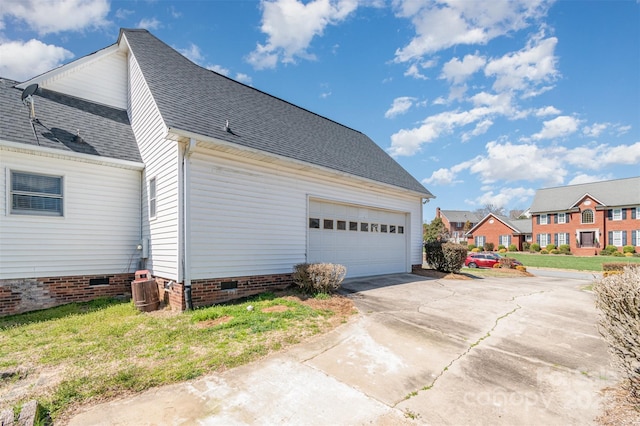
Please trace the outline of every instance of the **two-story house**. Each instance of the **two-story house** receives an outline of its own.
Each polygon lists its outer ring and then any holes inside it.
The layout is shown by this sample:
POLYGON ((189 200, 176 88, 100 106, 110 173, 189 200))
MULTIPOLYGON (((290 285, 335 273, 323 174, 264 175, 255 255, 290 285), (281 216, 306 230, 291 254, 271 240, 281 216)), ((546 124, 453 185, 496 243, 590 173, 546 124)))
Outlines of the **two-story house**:
POLYGON ((449 240, 457 243, 466 241, 466 232, 477 224, 481 218, 471 211, 453 210, 442 210, 438 207, 436 210, 436 218, 440 218, 445 226, 449 234, 449 240), (466 230, 465 227, 468 221, 469 224, 466 230))
POLYGON ((561 245, 569 244, 573 253, 580 255, 593 255, 609 244, 621 248, 626 245, 634 245, 637 252, 640 248, 640 177, 629 178, 542 189, 537 191, 531 207, 533 240, 543 248, 549 244, 561 245))

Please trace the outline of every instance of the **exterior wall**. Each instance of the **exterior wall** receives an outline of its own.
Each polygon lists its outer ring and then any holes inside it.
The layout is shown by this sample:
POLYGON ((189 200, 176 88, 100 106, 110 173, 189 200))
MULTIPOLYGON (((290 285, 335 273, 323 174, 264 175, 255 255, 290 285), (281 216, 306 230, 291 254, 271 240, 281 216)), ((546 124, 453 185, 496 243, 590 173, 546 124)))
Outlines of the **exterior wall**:
POLYGON ((19 279, 0 279, 0 316, 12 315, 37 310, 49 308, 73 302, 85 302, 101 297, 122 297, 127 299, 131 297, 131 282, 135 276, 131 272, 126 274, 65 276, 29 278, 19 279), (109 284, 92 285, 91 279, 109 280, 109 284))
MULTIPOLYGON (((475 237, 481 236, 485 236, 485 243, 493 243, 496 251, 500 243, 500 236, 505 235, 511 236, 511 244, 515 244, 518 246, 518 250, 522 250, 522 238, 518 236, 513 236, 513 230, 502 222, 494 218, 489 217, 481 223, 479 227, 474 230, 472 237, 468 239, 468 244, 475 244, 475 237)), ((506 246, 508 249, 508 243, 506 246)))
POLYGON ((140 252, 137 248, 141 238, 140 219, 140 192, 141 170, 97 164, 90 159, 70 159, 60 155, 34 151, 29 153, 13 151, 0 148, 2 163, 0 175, 0 279, 13 279, 125 273, 134 272, 138 267, 140 252), (63 176, 63 217, 10 214, 9 170, 63 176))
POLYGON ((93 60, 87 60, 73 67, 69 71, 58 74, 54 73, 53 77, 41 83, 41 87, 122 109, 127 108, 127 70, 126 53, 117 50, 115 46, 104 51, 109 50, 108 54, 101 52, 96 53, 97 57, 93 60))
POLYGON ((177 281, 181 281, 179 263, 179 228, 180 224, 179 193, 179 144, 166 138, 167 130, 134 57, 129 57, 130 90, 128 111, 134 134, 137 139, 143 161, 146 164, 142 197, 143 238, 149 241, 149 259, 146 266, 153 274, 177 281), (149 180, 155 177, 156 181, 157 214, 154 218, 149 218, 149 180))
POLYGON ((226 153, 200 150, 191 156, 190 211, 191 235, 190 259, 192 280, 205 280, 221 277, 235 277, 290 274, 294 264, 306 262, 308 221, 307 207, 308 197, 401 211, 411 213, 406 232, 410 234, 411 248, 406 271, 410 272, 411 264, 420 264, 422 259, 421 198, 415 195, 407 195, 360 185, 355 181, 319 176, 312 171, 297 171, 285 166, 237 157, 226 153))

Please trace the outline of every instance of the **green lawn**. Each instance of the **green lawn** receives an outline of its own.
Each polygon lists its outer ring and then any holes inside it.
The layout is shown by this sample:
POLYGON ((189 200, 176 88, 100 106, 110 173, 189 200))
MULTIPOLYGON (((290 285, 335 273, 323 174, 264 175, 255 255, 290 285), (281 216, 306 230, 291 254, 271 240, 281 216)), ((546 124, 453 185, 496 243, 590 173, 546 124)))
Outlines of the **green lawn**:
POLYGON ((614 262, 631 263, 635 263, 640 264, 640 257, 625 257, 603 256, 593 256, 585 257, 569 255, 561 255, 545 254, 547 255, 514 252, 509 252, 502 255, 515 258, 521 261, 527 267, 541 267, 561 269, 579 270, 588 271, 602 271, 602 264, 614 262))
POLYGON ((23 389, 23 393, 0 399, 0 410, 18 407, 28 400, 37 399, 54 419, 66 410, 91 400, 102 400, 156 386, 187 380, 212 372, 246 363, 333 327, 342 314, 334 316, 330 301, 312 300, 314 308, 295 297, 283 298, 267 293, 243 302, 179 313, 160 311, 149 313, 138 312, 132 303, 105 299, 84 303, 76 303, 32 313, 0 318, 0 395, 11 395, 11 389, 23 389), (51 376, 53 372, 56 379, 48 378, 49 386, 37 384, 42 374, 51 376))

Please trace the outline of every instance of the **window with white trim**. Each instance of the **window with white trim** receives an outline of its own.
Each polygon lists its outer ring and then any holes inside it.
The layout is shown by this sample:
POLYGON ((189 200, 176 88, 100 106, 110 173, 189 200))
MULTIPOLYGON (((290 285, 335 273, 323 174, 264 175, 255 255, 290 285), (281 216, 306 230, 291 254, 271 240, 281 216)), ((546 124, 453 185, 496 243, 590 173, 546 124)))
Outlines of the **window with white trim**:
POLYGON ((636 207, 635 210, 635 218, 639 220, 640 220, 640 207, 636 207))
POLYGON ((590 223, 594 223, 594 214, 592 210, 588 209, 582 212, 581 217, 581 222, 584 224, 590 223))
POLYGON ((623 231, 612 231, 612 239, 611 244, 615 246, 619 247, 623 246, 623 231))
POLYGON ((508 247, 510 244, 510 236, 508 235, 500 235, 499 240, 499 245, 501 245, 505 247, 508 247))
POLYGON ((10 177, 11 214, 35 215, 58 216, 63 216, 63 178, 60 176, 55 176, 22 172, 11 170, 10 177))
POLYGON ((545 247, 549 244, 551 243, 550 238, 550 234, 539 234, 539 243, 540 247, 545 247))
POLYGON ((632 244, 636 246, 640 246, 640 229, 639 229, 635 231, 635 240, 632 244))
POLYGON ((485 243, 485 237, 483 236, 479 236, 475 237, 475 243, 476 247, 480 247, 480 248, 484 247, 485 243))
POLYGON ((568 233, 559 233, 558 236, 558 242, 557 240, 558 246, 568 244, 568 233))
POLYGON ((157 211, 156 178, 154 177, 149 180, 149 217, 153 219, 156 215, 157 211))
POLYGON ((539 224, 542 225, 547 225, 548 223, 548 215, 546 214, 540 214, 539 219, 540 217, 539 224))
POLYGON ((612 220, 622 220, 622 209, 612 209, 612 220))
POLYGON ((557 223, 561 224, 565 224, 566 222, 566 213, 558 213, 557 216, 557 223))

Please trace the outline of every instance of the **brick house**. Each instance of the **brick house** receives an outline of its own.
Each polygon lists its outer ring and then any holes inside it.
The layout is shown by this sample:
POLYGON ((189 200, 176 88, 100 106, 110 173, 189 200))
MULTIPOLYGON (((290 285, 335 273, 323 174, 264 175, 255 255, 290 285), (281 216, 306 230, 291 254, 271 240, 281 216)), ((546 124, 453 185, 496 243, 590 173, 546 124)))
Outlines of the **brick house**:
POLYGON ((468 244, 473 244, 479 247, 485 247, 486 243, 491 243, 496 250, 500 244, 507 248, 513 243, 519 251, 523 250, 524 242, 531 242, 532 234, 531 219, 510 219, 505 216, 490 213, 476 224, 466 235, 468 244))
POLYGON ((543 189, 537 191, 531 207, 533 241, 538 243, 543 248, 549 244, 569 244, 573 253, 579 255, 593 255, 609 244, 621 248, 626 245, 635 246, 636 253, 640 248, 640 177, 630 178, 543 189))
POLYGON ((475 226, 479 222, 481 218, 471 211, 453 210, 442 210, 438 207, 436 210, 436 218, 440 218, 448 231, 450 237, 450 241, 457 242, 461 242, 466 241, 465 231, 464 228, 466 223, 469 222, 471 227, 475 226))

